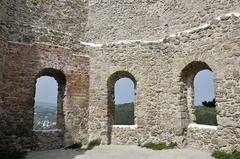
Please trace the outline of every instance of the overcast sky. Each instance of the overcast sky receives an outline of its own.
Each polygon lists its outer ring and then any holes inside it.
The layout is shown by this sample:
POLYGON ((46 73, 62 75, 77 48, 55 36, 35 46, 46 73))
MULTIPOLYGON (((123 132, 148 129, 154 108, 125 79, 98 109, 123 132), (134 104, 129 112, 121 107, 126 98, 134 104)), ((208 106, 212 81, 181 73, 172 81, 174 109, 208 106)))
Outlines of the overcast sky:
MULTIPOLYGON (((213 72, 206 70, 202 70, 204 71, 201 71, 195 76, 194 85, 195 96, 194 101, 195 105, 201 105, 202 100, 203 101, 209 101, 213 99, 214 97, 213 72)), ((37 80, 35 101, 38 101, 50 103, 56 103, 57 99, 57 83, 54 78, 50 77, 44 76, 37 80)), ((118 80, 115 85, 115 100, 116 104, 120 104, 133 102, 134 100, 134 84, 130 79, 126 78, 121 78, 123 79, 118 80)))

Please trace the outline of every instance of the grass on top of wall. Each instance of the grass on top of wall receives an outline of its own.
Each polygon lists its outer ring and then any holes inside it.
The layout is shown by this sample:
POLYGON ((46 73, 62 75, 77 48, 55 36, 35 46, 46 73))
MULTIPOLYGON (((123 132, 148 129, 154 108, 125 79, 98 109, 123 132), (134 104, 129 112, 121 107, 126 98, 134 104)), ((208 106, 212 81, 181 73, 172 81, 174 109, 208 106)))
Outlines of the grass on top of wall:
POLYGON ((156 143, 148 142, 150 143, 145 143, 145 144, 140 147, 142 147, 154 150, 159 150, 168 149, 172 149, 177 147, 177 143, 176 143, 171 142, 170 144, 163 143, 165 142, 156 143))
POLYGON ((227 153, 225 152, 219 151, 215 151, 212 153, 212 157, 214 157, 216 159, 240 159, 240 152, 227 153))

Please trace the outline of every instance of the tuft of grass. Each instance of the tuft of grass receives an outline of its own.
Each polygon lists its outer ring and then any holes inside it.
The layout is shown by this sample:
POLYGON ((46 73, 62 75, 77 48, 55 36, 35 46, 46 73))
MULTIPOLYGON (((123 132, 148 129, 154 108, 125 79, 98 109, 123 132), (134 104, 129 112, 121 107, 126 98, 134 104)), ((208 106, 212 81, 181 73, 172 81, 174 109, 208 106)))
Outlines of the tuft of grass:
POLYGON ((217 159, 240 159, 240 152, 227 153, 225 152, 219 151, 215 151, 212 153, 212 157, 216 158, 217 159))
POLYGON ((88 150, 92 150, 95 146, 97 146, 101 144, 101 140, 99 139, 95 139, 97 140, 93 140, 89 142, 86 149, 88 150))
POLYGON ((177 145, 177 143, 170 142, 172 143, 169 144, 163 143, 165 142, 156 143, 148 142, 150 143, 145 143, 145 144, 140 147, 142 147, 155 150, 171 149, 175 148, 177 145))
POLYGON ((0 158, 3 159, 25 159, 27 154, 27 152, 25 152, 14 150, 9 150, 7 151, 0 151, 0 158))
POLYGON ((81 149, 82 145, 81 143, 76 143, 67 147, 65 148, 68 149, 81 149))

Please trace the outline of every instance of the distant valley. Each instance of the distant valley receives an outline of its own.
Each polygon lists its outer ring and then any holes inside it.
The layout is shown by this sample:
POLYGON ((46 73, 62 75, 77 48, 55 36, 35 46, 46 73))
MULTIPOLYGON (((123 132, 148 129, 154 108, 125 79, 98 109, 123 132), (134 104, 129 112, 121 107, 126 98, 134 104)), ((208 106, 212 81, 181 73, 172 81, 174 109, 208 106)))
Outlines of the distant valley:
POLYGON ((36 101, 35 104, 34 124, 34 130, 43 130, 56 129, 57 110, 57 104, 52 103, 48 103, 39 101, 36 101))

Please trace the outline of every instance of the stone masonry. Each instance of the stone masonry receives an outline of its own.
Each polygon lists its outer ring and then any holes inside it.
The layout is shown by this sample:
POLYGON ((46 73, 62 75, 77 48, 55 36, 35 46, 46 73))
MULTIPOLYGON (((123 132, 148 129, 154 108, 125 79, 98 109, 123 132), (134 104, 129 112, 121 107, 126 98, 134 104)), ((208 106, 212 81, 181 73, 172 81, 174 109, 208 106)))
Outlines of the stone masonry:
POLYGON ((227 151, 240 151, 240 33, 240 0, 208 0, 204 1, 194 0, 179 1, 175 0, 120 0, 60 0, 18 0, 1 0, 0 5, 0 117, 0 151, 11 148, 19 150, 23 149, 36 150, 52 149, 71 145, 78 142, 85 143, 94 139, 101 139, 101 144, 139 144, 147 142, 176 142, 181 146, 186 146, 203 149, 219 149, 227 151), (34 98, 36 78, 45 75, 54 77, 58 83, 58 129, 50 131, 33 131, 34 98), (195 125, 195 120, 193 101, 193 79, 198 72, 205 69, 213 71, 217 106, 217 116, 218 126, 195 125), (123 126, 113 125, 113 90, 115 81, 126 76, 135 82, 135 125, 123 126))

